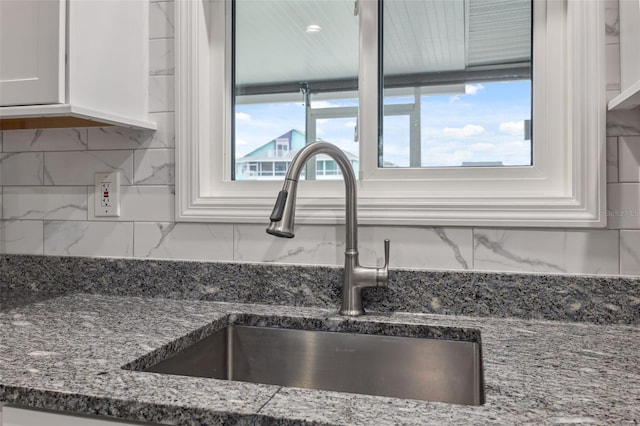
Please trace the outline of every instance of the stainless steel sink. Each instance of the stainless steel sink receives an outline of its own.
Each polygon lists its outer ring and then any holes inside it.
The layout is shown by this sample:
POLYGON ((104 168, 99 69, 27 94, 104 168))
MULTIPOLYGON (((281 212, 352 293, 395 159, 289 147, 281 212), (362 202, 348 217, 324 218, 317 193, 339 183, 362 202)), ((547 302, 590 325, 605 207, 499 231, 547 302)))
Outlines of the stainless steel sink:
POLYGON ((484 404, 484 392, 480 342, 362 334, 246 326, 227 326, 170 357, 143 370, 148 372, 203 377, 305 388, 474 405, 484 404))

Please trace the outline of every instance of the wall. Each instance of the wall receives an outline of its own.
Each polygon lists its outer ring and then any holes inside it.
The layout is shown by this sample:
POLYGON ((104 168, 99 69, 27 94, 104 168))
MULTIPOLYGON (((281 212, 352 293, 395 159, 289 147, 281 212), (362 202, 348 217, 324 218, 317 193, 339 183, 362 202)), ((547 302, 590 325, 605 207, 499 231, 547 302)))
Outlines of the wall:
MULTIPOLYGON (((264 232, 265 224, 203 224, 174 222, 174 150, 175 146, 174 127, 173 3, 169 1, 150 1, 150 116, 159 126, 157 133, 137 132, 119 128, 67 129, 6 131, 0 135, 0 194, 2 217, 0 224, 0 253, 103 257, 146 258, 340 265, 343 258, 343 226, 299 226, 294 240, 275 239, 264 232), (93 210, 93 174, 116 168, 123 170, 122 216, 116 219, 95 218, 93 210)), ((360 227, 361 260, 366 264, 381 262, 383 238, 392 239, 392 266, 412 268, 629 275, 640 275, 640 109, 629 112, 609 114, 607 126, 607 160, 609 227, 602 230, 402 227, 360 227)), ((606 0, 608 97, 616 96, 620 89, 618 21, 617 0, 606 0)))

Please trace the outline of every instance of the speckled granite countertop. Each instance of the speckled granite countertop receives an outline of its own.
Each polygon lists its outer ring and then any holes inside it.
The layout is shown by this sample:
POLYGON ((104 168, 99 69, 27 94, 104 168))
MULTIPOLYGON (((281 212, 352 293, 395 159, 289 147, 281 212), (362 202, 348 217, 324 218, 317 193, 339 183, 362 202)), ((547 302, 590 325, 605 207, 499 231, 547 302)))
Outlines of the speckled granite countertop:
MULTIPOLYGON (((121 296, 157 297, 173 299, 188 299, 235 303, 254 303, 285 306, 302 306, 336 309, 340 306, 343 281, 343 268, 316 266, 100 258, 12 255, 0 255, 0 310, 5 305, 23 304, 23 294, 31 294, 37 298, 44 294, 88 293, 121 296), (19 294, 15 300, 11 294, 19 294)), ((370 310, 380 312, 407 312, 436 314, 587 322, 601 324, 619 324, 640 325, 640 277, 495 273, 486 272, 405 270, 391 269, 388 288, 371 288, 363 290, 363 303, 370 310)))
POLYGON ((602 325, 531 320, 479 318, 425 314, 399 314, 368 315, 357 319, 344 319, 331 310, 307 307, 303 308, 120 296, 73 294, 0 311, 0 401, 20 405, 170 424, 344 424, 353 425, 420 424, 551 424, 560 423, 637 424, 640 420, 640 327, 632 325, 602 325), (122 366, 185 336, 212 330, 246 314, 273 324, 298 323, 332 328, 356 325, 367 328, 371 323, 408 324, 405 329, 424 329, 423 325, 481 330, 486 388, 486 405, 476 407, 207 379, 163 375, 124 370, 122 366))

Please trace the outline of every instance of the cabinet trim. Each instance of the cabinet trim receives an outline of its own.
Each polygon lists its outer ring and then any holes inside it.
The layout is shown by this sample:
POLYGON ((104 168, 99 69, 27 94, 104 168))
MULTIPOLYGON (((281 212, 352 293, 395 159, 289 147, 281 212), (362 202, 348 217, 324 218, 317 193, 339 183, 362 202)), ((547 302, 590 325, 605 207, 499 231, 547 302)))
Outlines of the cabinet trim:
POLYGON ((156 130, 157 126, 154 122, 138 120, 131 118, 66 104, 45 105, 10 107, 0 109, 0 130, 36 129, 41 128, 84 127, 122 126, 144 130, 156 130))

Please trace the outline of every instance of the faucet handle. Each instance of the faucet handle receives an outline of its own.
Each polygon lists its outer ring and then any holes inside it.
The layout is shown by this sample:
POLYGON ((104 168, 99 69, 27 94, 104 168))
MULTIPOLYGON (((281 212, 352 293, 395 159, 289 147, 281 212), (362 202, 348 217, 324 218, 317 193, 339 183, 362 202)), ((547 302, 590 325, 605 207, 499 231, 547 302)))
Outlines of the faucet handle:
POLYGON ((386 269, 388 269, 390 257, 390 241, 389 239, 385 239, 384 242, 384 247, 385 261, 383 267, 386 269))
POLYGON ((390 240, 385 238, 384 243, 385 261, 384 265, 380 268, 376 268, 376 287, 388 287, 388 271, 390 256, 390 240))

